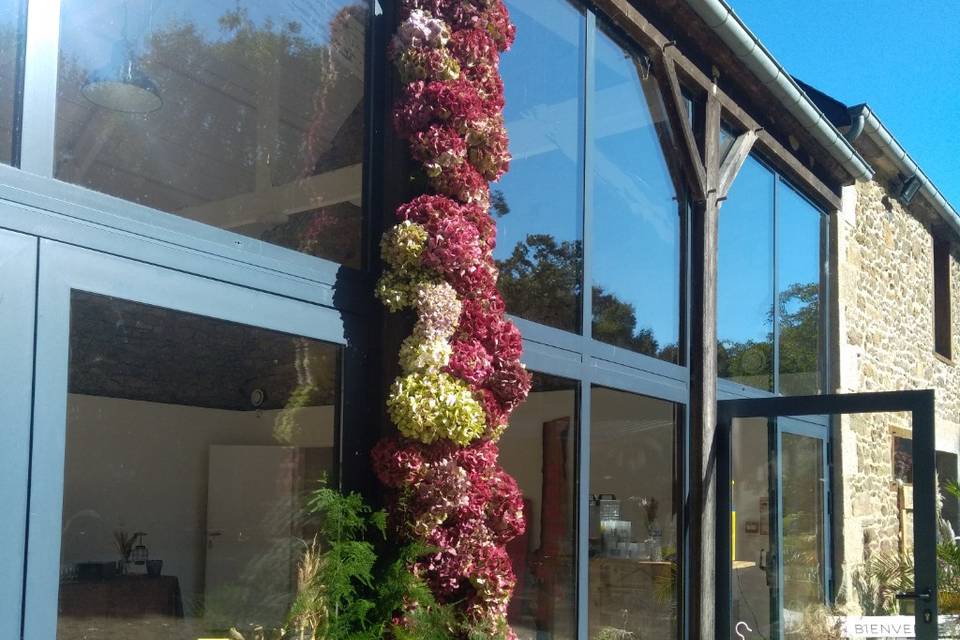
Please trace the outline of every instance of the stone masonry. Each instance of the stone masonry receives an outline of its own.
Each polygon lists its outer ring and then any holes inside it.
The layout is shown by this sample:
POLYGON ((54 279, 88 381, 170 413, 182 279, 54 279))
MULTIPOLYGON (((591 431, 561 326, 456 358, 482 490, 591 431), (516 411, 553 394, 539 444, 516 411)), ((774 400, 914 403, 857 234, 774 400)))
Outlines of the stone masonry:
MULTIPOLYGON (((930 227, 896 200, 883 186, 872 181, 844 189, 843 207, 835 223, 836 303, 833 321, 834 380, 839 393, 930 388, 936 388, 937 450, 953 452, 960 450, 960 372, 955 365, 934 352, 933 245, 930 227)), ((843 417, 835 427, 834 517, 835 549, 840 564, 837 582, 846 601, 853 605, 859 601, 852 586, 864 560, 879 552, 895 555, 909 540, 912 516, 893 477, 892 451, 894 434, 910 437, 909 415, 903 414, 843 417)), ((960 354, 960 339, 957 320, 960 316, 960 270, 956 252, 951 258, 953 353, 960 354)))

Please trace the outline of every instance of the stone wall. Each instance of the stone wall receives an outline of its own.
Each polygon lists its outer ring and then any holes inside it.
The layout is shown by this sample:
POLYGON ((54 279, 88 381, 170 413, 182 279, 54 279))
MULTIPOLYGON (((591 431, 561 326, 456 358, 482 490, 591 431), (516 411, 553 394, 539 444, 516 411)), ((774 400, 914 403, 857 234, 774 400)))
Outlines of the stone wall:
MULTIPOLYGON (((844 189, 844 204, 835 224, 837 270, 835 284, 837 293, 834 378, 838 392, 874 391, 936 388, 937 450, 953 452, 960 450, 960 374, 954 365, 934 353, 933 304, 933 247, 930 228, 896 201, 881 185, 871 182, 844 189)), ((835 545, 842 573, 837 578, 847 590, 848 602, 855 602, 855 594, 849 590, 863 560, 879 552, 896 554, 910 540, 911 514, 901 509, 900 490, 893 478, 892 451, 894 433, 910 436, 909 416, 901 413, 843 417, 834 428, 839 457, 835 457, 835 545)), ((960 264, 955 253, 951 259, 954 353, 960 353, 956 319, 960 318, 960 264)))

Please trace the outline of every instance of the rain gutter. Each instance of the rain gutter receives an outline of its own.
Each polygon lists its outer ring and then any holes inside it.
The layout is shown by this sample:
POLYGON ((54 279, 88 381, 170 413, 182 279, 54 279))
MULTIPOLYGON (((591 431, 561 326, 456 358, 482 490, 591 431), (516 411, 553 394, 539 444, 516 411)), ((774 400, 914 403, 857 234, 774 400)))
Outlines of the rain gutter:
POLYGON ((688 4, 705 22, 756 77, 766 87, 780 100, 786 110, 794 116, 815 139, 855 180, 870 181, 875 171, 870 166, 802 90, 793 79, 723 0, 686 0, 688 4))

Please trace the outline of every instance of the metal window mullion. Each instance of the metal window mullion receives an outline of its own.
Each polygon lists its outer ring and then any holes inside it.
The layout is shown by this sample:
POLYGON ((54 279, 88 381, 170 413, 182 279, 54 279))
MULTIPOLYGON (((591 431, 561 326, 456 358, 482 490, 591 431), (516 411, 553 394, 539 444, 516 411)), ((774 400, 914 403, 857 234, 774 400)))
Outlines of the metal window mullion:
POLYGON ((774 394, 780 394, 780 337, 779 314, 779 226, 779 197, 780 179, 777 173, 772 173, 773 187, 773 248, 772 252, 773 270, 772 286, 773 292, 772 319, 773 329, 772 333, 773 339, 772 352, 773 356, 772 369, 773 386, 772 390, 774 394))
POLYGON ((60 24, 61 0, 29 0, 27 11, 26 38, 24 70, 20 168, 28 172, 47 177, 53 177, 60 24))
POLYGON ((775 536, 776 546, 776 561, 774 567, 777 582, 776 613, 776 618, 772 621, 777 632, 776 640, 781 640, 785 639, 784 626, 784 565, 783 522, 784 513, 783 508, 783 476, 782 453, 782 430, 777 417, 770 420, 773 424, 773 463, 771 471, 774 475, 776 498, 774 525, 771 529, 775 536))
POLYGON ((583 165, 581 193, 582 217, 582 322, 581 333, 589 339, 592 338, 592 240, 593 156, 592 131, 593 103, 595 83, 594 72, 595 54, 596 16, 592 11, 587 11, 585 21, 583 103, 583 128, 581 141, 583 165))
POLYGON ((589 520, 590 490, 591 415, 592 387, 588 367, 584 367, 583 374, 579 386, 578 472, 577 570, 577 612, 578 638, 585 640, 589 637, 588 628, 589 586, 588 582, 589 570, 589 520))
MULTIPOLYGON (((592 11, 586 10, 583 69, 584 74, 582 158, 583 157, 582 196, 582 322, 581 333, 589 340, 592 336, 592 281, 591 264, 592 162, 591 123, 593 99, 596 16, 592 11)), ((578 505, 577 602, 578 638, 585 640, 589 637, 588 609, 589 605, 589 541, 591 394, 592 377, 588 359, 584 358, 583 374, 580 383, 580 409, 578 489, 578 505)))
POLYGON ((823 488, 822 523, 823 529, 823 567, 824 571, 823 582, 824 602, 827 606, 831 606, 833 596, 830 586, 833 579, 832 558, 832 516, 830 510, 832 487, 832 469, 830 461, 830 447, 831 430, 826 428, 824 436, 821 440, 822 454, 822 462, 821 481, 823 488))

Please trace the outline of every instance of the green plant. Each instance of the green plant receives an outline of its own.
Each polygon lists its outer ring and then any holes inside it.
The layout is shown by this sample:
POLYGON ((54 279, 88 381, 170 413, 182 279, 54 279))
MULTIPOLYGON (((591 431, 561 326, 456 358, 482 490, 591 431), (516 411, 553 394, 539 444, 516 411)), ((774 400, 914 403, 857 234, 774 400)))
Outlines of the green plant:
POLYGON ((278 629, 254 628, 242 631, 235 627, 229 630, 233 640, 378 640, 386 636, 399 640, 441 640, 452 637, 458 623, 451 606, 438 604, 428 586, 408 570, 417 558, 432 551, 427 547, 402 546, 391 559, 379 559, 373 540, 386 541, 386 513, 372 509, 357 492, 343 494, 325 485, 309 493, 305 505, 303 526, 315 533, 311 539, 304 540, 297 571, 297 590, 283 627, 278 629), (398 611, 406 612, 404 627, 399 627, 393 621, 398 611))

